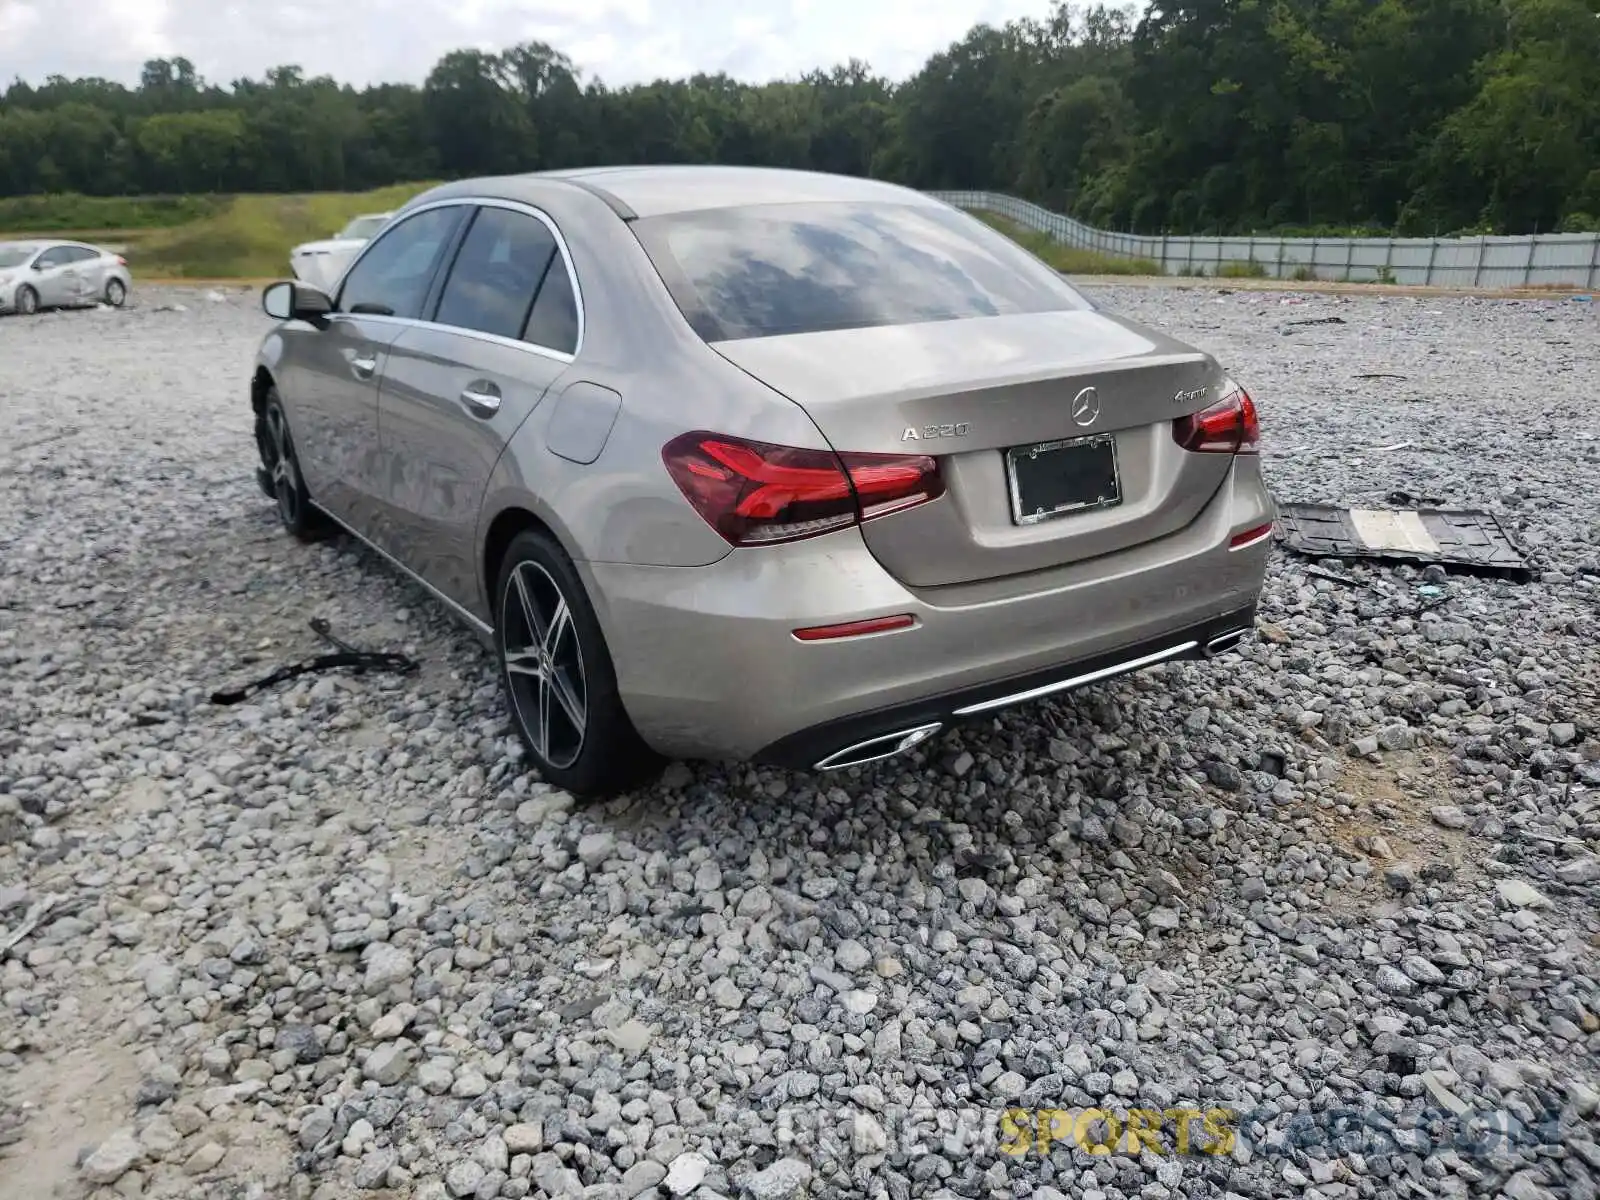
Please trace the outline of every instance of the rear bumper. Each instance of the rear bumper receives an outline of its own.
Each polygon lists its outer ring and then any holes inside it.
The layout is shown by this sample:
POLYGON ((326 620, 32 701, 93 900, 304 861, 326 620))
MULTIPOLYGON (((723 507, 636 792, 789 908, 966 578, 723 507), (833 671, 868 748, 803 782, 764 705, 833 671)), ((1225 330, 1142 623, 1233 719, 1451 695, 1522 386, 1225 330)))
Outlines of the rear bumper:
POLYGON ((826 722, 792 734, 759 750, 753 757, 756 761, 800 769, 834 769, 890 757, 953 725, 990 716, 1001 710, 1070 691, 1164 662, 1210 658, 1233 647, 1254 630, 1255 605, 1091 657, 926 699, 826 722))
POLYGON ((736 551, 709 567, 665 567, 578 563, 610 648, 621 697, 641 736, 659 752, 673 757, 759 759, 807 767, 855 742, 917 724, 950 720, 960 709, 1076 679, 1159 653, 1194 657, 1211 638, 1249 624, 1270 555, 1270 538, 1230 551, 1230 537, 1272 519, 1272 505, 1253 466, 1233 472, 1197 520, 1176 534, 1123 551, 1025 577, 945 588, 912 590, 887 574, 854 528, 788 545, 736 551), (829 641, 799 641, 793 630, 901 614, 915 618, 911 628, 829 641))

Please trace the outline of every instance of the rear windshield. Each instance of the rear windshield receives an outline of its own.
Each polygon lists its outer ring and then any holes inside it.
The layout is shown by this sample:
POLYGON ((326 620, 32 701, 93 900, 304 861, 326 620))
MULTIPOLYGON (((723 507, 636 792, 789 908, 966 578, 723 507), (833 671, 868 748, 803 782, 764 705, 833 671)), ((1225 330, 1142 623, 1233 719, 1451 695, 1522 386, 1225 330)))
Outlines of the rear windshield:
POLYGON ((683 314, 701 337, 710 342, 823 331, 1087 308, 1090 304, 1049 267, 976 219, 943 207, 873 203, 806 203, 718 209, 636 220, 632 226, 683 314))

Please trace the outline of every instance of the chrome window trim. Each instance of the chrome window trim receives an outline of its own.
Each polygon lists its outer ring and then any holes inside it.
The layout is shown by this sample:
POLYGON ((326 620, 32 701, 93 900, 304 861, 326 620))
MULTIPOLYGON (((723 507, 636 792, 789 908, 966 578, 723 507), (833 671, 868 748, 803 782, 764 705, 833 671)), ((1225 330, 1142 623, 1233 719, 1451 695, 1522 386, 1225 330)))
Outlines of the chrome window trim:
MULTIPOLYGON (((358 314, 362 319, 394 324, 402 327, 419 326, 460 334, 499 345, 526 350, 556 361, 571 364, 582 351, 587 328, 584 294, 567 241, 555 222, 540 209, 522 202, 492 197, 468 196, 438 200, 396 216, 377 236, 367 241, 338 277, 328 294, 338 297, 349 275, 378 242, 415 216, 438 209, 450 207, 494 207, 524 214, 542 222, 552 235, 567 272, 577 312, 577 335, 574 351, 569 352, 477 330, 419 319, 358 314)), ((329 318, 348 317, 352 314, 337 311, 329 314, 329 318)))
POLYGON ((377 323, 402 329, 417 328, 453 334, 520 351, 564 364, 570 364, 575 360, 573 355, 514 339, 473 329, 410 318, 393 317, 374 314, 354 314, 333 312, 326 317, 329 323, 357 319, 365 323, 377 323))

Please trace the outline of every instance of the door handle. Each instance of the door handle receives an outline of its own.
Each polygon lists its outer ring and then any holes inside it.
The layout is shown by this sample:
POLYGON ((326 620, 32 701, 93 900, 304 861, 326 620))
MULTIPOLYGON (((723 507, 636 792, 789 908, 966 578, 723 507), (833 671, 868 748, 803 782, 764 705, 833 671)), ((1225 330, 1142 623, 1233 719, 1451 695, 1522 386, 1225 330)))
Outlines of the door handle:
POLYGON ((461 403, 475 416, 486 418, 493 416, 500 408, 502 400, 500 389, 493 382, 478 380, 468 385, 460 394, 461 403))
POLYGON ((369 357, 357 357, 351 360, 351 368, 355 375, 362 379, 370 379, 374 373, 377 365, 377 360, 375 356, 369 357))

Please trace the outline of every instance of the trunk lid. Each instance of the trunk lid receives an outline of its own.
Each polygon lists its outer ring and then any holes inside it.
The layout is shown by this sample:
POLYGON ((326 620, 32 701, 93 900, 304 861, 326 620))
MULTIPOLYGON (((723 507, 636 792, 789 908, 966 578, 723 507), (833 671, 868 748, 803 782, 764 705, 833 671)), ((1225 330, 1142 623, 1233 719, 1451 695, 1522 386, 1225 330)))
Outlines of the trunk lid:
POLYGON ((932 587, 1042 570, 1116 551, 1175 532, 1196 518, 1227 476, 1231 455, 1187 453, 1172 439, 1171 422, 1221 399, 1222 371, 1210 356, 1147 328, 1098 311, 1063 311, 716 342, 714 350, 803 408, 837 450, 925 454, 939 457, 948 493, 934 502, 867 522, 862 529, 868 547, 887 570, 909 586, 932 587), (1057 485, 1051 473, 1081 470, 1058 459, 1009 467, 1007 450, 1087 438, 1099 438, 1097 446, 1067 453, 1103 455, 1106 443, 1114 446, 1117 501, 1020 522, 1014 492, 1032 500, 1057 485), (1099 411, 1089 420, 1082 394, 1091 388, 1099 411))

